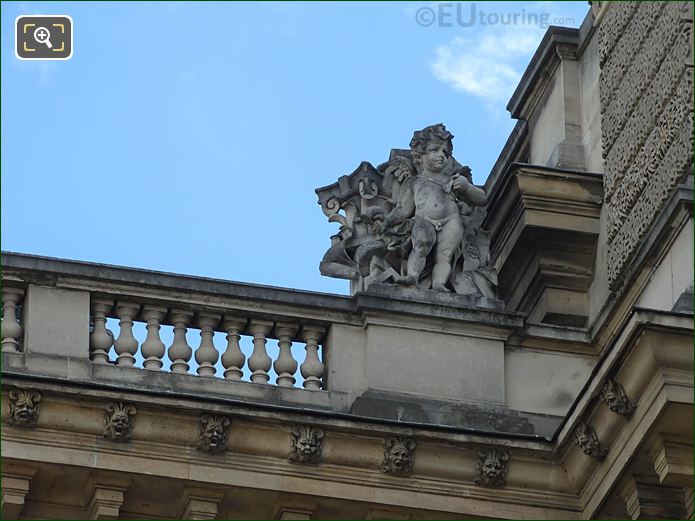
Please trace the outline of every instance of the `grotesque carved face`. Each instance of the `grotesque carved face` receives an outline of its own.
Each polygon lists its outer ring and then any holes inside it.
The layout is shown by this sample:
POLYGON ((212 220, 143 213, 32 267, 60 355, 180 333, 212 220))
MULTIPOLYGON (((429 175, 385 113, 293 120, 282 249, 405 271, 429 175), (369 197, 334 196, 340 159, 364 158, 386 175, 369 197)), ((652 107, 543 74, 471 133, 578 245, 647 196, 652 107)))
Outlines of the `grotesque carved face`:
POLYGON ((384 451, 384 463, 382 467, 382 471, 398 475, 407 475, 411 474, 414 457, 413 453, 416 445, 415 440, 408 438, 404 438, 390 437, 385 440, 384 451))
POLYGON ((430 141, 425 147, 424 153, 421 157, 421 161, 424 168, 432 172, 438 172, 442 170, 446 164, 449 154, 448 146, 445 142, 439 141, 430 141))
POLYGON ((504 485, 507 471, 507 462, 509 459, 509 452, 493 448, 481 450, 479 453, 478 472, 478 476, 475 481, 478 484, 487 486, 498 487, 504 485))
POLYGON ((115 441, 125 441, 129 440, 134 427, 134 416, 136 413, 136 409, 134 405, 120 402, 111 402, 106 405, 105 418, 105 425, 104 436, 115 441))
POLYGON ((223 442, 225 437, 224 432, 222 425, 216 422, 211 422, 206 426, 205 433, 211 447, 212 448, 219 448, 223 442))
POLYGON ((318 449, 319 445, 318 441, 314 437, 306 436, 301 436, 297 441, 297 451, 303 456, 307 457, 315 453, 318 449))
POLYGON ((9 395, 10 399, 10 411, 11 423, 22 426, 31 426, 35 424, 38 418, 38 410, 41 399, 41 395, 37 391, 23 390, 12 390, 9 395))
POLYGON ((202 450, 218 453, 226 450, 226 446, 228 439, 228 427, 231 421, 225 416, 214 416, 205 414, 201 417, 200 436, 198 443, 198 448, 202 450))
POLYGON ((26 395, 21 395, 17 402, 15 406, 15 419, 21 423, 25 423, 30 421, 35 415, 36 407, 33 401, 26 395))
POLYGON ((306 425, 299 426, 292 432, 291 445, 291 452, 289 456, 290 462, 297 463, 318 463, 321 453, 321 446, 324 435, 323 429, 313 426, 306 425))
POLYGON ((127 434, 130 429, 130 419, 126 413, 121 411, 117 411, 113 416, 111 420, 112 428, 115 434, 119 436, 123 436, 127 434))
POLYGON ((485 459, 482 469, 483 474, 489 479, 495 479, 503 476, 504 470, 504 466, 501 460, 497 458, 490 457, 485 459))
POLYGON ((390 451, 390 455, 392 462, 394 468, 401 471, 408 467, 412 463, 412 458, 407 448, 402 444, 396 444, 390 451))

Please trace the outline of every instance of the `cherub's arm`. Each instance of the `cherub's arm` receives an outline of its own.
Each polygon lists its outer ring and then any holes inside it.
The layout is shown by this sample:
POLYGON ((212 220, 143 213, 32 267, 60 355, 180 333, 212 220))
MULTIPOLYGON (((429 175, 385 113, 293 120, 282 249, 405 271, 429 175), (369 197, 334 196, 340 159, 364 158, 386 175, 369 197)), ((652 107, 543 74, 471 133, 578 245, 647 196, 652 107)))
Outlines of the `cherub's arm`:
POLYGON ((455 174, 452 178, 453 180, 452 188, 456 196, 461 199, 474 206, 483 206, 487 204, 487 197, 484 191, 474 185, 463 175, 459 174, 455 174))
POLYGON ((386 217, 385 221, 387 225, 394 225, 399 224, 413 216, 415 212, 415 205, 413 187, 414 178, 410 177, 402 185, 396 205, 386 217))

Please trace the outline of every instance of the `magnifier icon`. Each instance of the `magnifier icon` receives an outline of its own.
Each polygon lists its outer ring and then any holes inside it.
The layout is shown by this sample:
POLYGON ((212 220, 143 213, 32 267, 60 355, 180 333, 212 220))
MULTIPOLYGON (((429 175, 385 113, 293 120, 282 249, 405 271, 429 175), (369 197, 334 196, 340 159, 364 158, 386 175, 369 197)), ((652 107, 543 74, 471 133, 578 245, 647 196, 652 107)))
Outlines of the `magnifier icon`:
POLYGON ((39 43, 44 43, 50 50, 53 47, 50 41, 50 31, 44 27, 38 27, 34 32, 34 39, 39 43))

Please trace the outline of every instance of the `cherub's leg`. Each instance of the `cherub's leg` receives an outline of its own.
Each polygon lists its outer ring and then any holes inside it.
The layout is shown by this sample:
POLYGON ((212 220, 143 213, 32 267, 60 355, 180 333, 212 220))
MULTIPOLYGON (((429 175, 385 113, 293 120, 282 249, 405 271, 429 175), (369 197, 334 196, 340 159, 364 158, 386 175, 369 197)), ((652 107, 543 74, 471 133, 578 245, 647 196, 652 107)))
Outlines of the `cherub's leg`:
POLYGON ((432 277, 432 289, 446 291, 446 284, 451 274, 453 253, 460 244, 463 237, 463 228, 461 220, 458 216, 448 221, 437 235, 436 254, 432 277))
POLYGON ((417 285, 421 273, 425 266, 426 260, 436 241, 437 234, 433 225, 424 219, 415 218, 411 234, 413 247, 408 259, 407 270, 407 276, 401 282, 407 285, 417 285))

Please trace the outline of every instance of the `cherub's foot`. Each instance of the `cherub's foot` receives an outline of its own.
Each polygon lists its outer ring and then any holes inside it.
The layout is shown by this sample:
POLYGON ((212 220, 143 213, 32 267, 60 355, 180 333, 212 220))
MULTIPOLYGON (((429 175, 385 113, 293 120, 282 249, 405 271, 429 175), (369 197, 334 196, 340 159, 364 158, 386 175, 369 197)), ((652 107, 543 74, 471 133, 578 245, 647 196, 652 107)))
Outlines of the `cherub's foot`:
POLYGON ((438 291, 450 292, 449 288, 448 288, 444 285, 433 285, 432 288, 433 290, 438 291))
POLYGON ((405 277, 403 277, 397 281, 399 284, 407 286, 415 286, 417 283, 417 277, 413 275, 409 275, 405 277))

